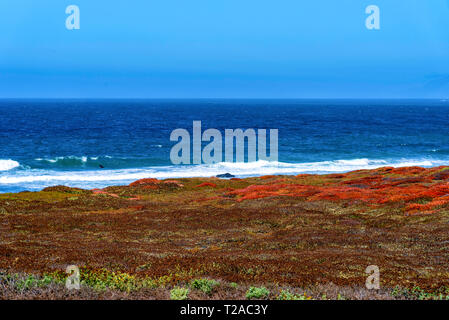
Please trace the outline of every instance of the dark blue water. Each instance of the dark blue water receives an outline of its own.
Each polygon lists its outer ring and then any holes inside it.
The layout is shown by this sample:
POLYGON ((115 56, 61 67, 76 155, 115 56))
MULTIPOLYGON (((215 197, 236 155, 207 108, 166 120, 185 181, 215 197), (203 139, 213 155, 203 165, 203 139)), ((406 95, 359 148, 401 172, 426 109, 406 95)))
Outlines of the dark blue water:
POLYGON ((160 178, 198 176, 209 176, 227 172, 240 176, 281 173, 292 174, 307 172, 325 173, 392 165, 396 166, 411 165, 431 166, 449 164, 449 102, 440 100, 384 100, 380 101, 336 100, 108 100, 34 100, 0 100, 0 192, 42 189, 47 186, 59 184, 89 188, 128 183, 137 179, 150 176, 160 178), (202 121, 202 129, 215 128, 221 131, 238 128, 279 129, 279 161, 273 163, 262 161, 252 163, 176 166, 170 163, 170 149, 176 143, 169 140, 170 134, 175 128, 184 128, 191 132, 194 119, 202 121))

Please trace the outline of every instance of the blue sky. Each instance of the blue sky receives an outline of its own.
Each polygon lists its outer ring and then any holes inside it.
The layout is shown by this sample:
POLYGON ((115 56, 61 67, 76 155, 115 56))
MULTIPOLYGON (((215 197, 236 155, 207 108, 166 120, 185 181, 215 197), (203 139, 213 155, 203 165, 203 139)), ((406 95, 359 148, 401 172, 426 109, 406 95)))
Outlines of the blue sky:
POLYGON ((307 98, 449 98, 449 0, 318 0, 310 1, 288 0, 141 0, 119 1, 91 0, 1 0, 0 8, 0 97, 17 98, 307 98), (365 7, 376 4, 380 9, 381 30, 368 30, 365 26, 365 7), (79 5, 81 16, 81 30, 66 30, 66 7, 72 4, 79 5))

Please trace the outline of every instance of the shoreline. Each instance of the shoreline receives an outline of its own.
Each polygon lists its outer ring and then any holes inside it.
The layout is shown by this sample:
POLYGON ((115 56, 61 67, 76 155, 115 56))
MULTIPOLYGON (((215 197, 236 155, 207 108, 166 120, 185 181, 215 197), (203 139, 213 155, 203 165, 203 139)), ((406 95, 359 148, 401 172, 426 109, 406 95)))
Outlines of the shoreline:
MULTIPOLYGON (((426 169, 438 168, 448 166, 449 164, 441 160, 434 160, 434 165, 415 165, 415 163, 421 164, 425 161, 407 162, 403 162, 410 165, 374 165, 368 168, 363 167, 345 170, 329 170, 305 171, 301 170, 297 172, 291 171, 290 168, 284 172, 273 170, 266 172, 254 173, 244 173, 232 170, 234 166, 239 169, 236 163, 221 163, 217 165, 225 164, 229 165, 221 170, 216 168, 209 171, 216 171, 211 175, 206 173, 208 168, 207 165, 199 165, 173 166, 173 168, 194 169, 199 168, 205 171, 200 175, 195 175, 195 173, 173 170, 153 172, 154 168, 170 168, 168 166, 117 169, 83 170, 75 170, 71 171, 57 170, 43 172, 41 176, 7 175, 8 170, 3 171, 3 178, 0 174, 0 190, 2 187, 15 186, 24 190, 18 191, 10 191, 0 192, 0 194, 27 191, 37 192, 51 186, 62 185, 70 187, 86 189, 105 188, 112 186, 121 186, 126 185, 140 179, 153 178, 161 180, 174 179, 204 179, 217 177, 224 178, 223 175, 243 179, 252 178, 256 178, 268 175, 281 176, 288 176, 292 177, 303 174, 312 175, 346 174, 361 170, 377 170, 385 167, 398 168, 418 167, 426 169), (55 184, 45 185, 38 189, 22 187, 20 184, 37 183, 50 180, 54 180, 55 184), (112 180, 108 179, 107 176, 114 173, 118 176, 112 176, 112 180), (83 184, 90 184, 95 186, 89 187, 89 185, 83 188, 83 184), (49 175, 48 172, 54 173, 49 175), (102 175, 106 176, 104 179, 102 175)), ((341 160, 318 162, 316 163, 341 162, 350 162, 363 160, 385 162, 384 160, 353 159, 354 160, 341 160)), ((308 163, 279 163, 279 169, 283 166, 308 165, 308 163)), ((258 161, 254 164, 266 163, 277 169, 277 165, 264 161, 258 161)), ((250 165, 254 163, 245 162, 244 165, 250 165)))
MULTIPOLYGON (((171 176, 158 179, 157 174, 140 177, 133 179, 129 179, 117 180, 118 184, 114 184, 111 180, 111 184, 99 186, 89 188, 71 184, 71 182, 80 182, 85 183, 90 180, 85 181, 81 180, 66 181, 69 183, 64 184, 64 181, 57 181, 62 182, 51 185, 45 186, 37 190, 25 190, 14 192, 0 192, 0 195, 4 194, 26 192, 39 192, 47 188, 58 186, 62 186, 72 188, 77 188, 85 190, 102 189, 113 187, 125 186, 139 180, 150 179, 155 179, 161 181, 167 180, 200 179, 230 179, 234 178, 241 179, 245 179, 262 178, 268 176, 272 176, 292 178, 299 176, 317 176, 340 175, 346 175, 361 171, 365 171, 367 172, 393 168, 392 169, 408 170, 406 168, 417 168, 425 170, 438 170, 449 167, 449 165, 421 166, 377 166, 379 167, 365 169, 365 168, 343 171, 316 172, 298 173, 288 173, 284 174, 280 173, 268 174, 234 174, 231 172, 225 172, 210 176, 209 175, 199 176, 171 176)), ((92 170, 90 171, 79 171, 82 172, 103 172, 100 170, 92 170)), ((135 169, 114 169, 117 170, 142 170, 137 168, 135 169)), ((9 185, 10 184, 0 183, 0 187, 9 185)), ((55 171, 63 174, 67 172, 64 171, 55 171)), ((99 180, 101 183, 103 180, 99 180)))

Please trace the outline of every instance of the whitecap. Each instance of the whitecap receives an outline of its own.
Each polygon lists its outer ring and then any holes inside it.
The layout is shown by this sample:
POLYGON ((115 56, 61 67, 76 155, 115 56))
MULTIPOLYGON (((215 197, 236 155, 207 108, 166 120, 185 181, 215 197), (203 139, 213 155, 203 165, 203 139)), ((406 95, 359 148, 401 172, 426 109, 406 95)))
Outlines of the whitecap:
MULTIPOLYGON (((362 158, 356 159, 298 163, 275 162, 264 161, 233 163, 222 162, 214 164, 190 165, 174 165, 128 169, 68 171, 62 171, 41 169, 23 170, 15 171, 14 174, 6 172, 0 176, 0 184, 7 185, 19 185, 25 188, 40 188, 60 184, 75 187, 89 188, 96 187, 103 187, 111 185, 126 184, 139 179, 146 178, 168 179, 173 178, 204 177, 209 177, 225 173, 230 173, 238 177, 244 177, 268 175, 294 175, 304 173, 318 174, 339 173, 362 169, 373 169, 386 166, 399 167, 412 166, 433 167, 431 166, 449 165, 449 160, 419 159, 397 159, 391 160, 362 158)), ((10 168, 18 166, 18 162, 8 162, 10 168)), ((4 168, 7 163, 3 162, 4 168)), ((2 163, 0 160, 0 168, 2 163)))
POLYGON ((20 165, 19 162, 9 159, 7 160, 0 160, 0 171, 5 171, 10 170, 19 166, 20 165))

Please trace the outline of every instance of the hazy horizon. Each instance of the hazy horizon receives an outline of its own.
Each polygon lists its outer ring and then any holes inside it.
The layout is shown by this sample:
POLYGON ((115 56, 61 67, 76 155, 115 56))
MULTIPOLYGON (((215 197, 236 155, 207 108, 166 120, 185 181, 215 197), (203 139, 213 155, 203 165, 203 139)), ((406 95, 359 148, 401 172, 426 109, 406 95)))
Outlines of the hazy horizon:
POLYGON ((96 98, 237 99, 282 99, 352 99, 369 98, 402 99, 449 99, 449 0, 422 1, 418 0, 396 1, 380 0, 368 1, 338 0, 322 0, 304 3, 292 0, 276 2, 266 0, 192 1, 173 0, 169 2, 135 0, 132 5, 101 0, 96 1, 76 0, 72 2, 20 0, 5 0, 0 3, 2 15, 0 41, 0 98, 96 98), (80 30, 66 29, 66 6, 76 4, 80 11, 80 30), (368 15, 365 11, 368 5, 377 5, 380 11, 380 30, 369 30, 365 24, 368 15))

